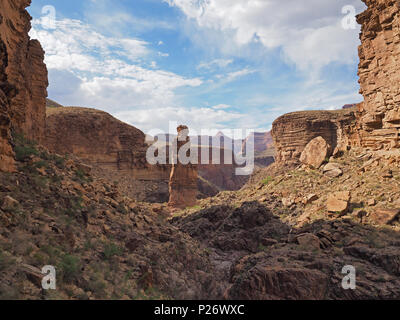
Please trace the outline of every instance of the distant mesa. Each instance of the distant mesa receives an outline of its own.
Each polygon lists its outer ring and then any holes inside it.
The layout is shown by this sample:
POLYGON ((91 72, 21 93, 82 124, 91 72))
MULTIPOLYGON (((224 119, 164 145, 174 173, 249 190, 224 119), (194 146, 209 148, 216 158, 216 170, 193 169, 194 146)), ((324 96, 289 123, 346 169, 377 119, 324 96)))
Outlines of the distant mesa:
POLYGON ((46 108, 60 108, 64 107, 64 106, 56 102, 55 101, 48 98, 46 100, 46 108))
POLYGON ((347 104, 343 106, 342 109, 349 109, 353 108, 357 106, 357 104, 347 104))

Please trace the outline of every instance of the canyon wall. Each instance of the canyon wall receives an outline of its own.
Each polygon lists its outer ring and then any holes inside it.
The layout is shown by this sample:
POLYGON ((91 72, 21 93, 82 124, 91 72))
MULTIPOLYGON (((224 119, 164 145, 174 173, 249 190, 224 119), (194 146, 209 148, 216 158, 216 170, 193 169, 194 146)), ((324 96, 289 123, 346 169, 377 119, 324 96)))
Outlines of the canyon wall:
MULTIPOLYGON (((50 151, 62 155, 69 154, 77 156, 93 166, 93 173, 112 182, 117 181, 121 191, 131 197, 142 201, 153 202, 167 202, 169 197, 168 182, 170 177, 171 167, 169 163, 169 153, 165 143, 160 144, 160 152, 165 154, 168 163, 164 165, 152 165, 147 162, 146 155, 148 146, 145 142, 145 136, 143 132, 136 128, 120 121, 105 112, 93 109, 63 106, 47 108, 46 130, 44 144, 50 151)), ((236 190, 242 187, 247 181, 247 177, 235 175, 236 164, 212 164, 213 150, 210 146, 209 155, 209 164, 199 164, 198 168, 200 177, 198 184, 201 198, 215 195, 221 190, 236 190)), ((218 149, 217 152, 223 160, 224 150, 218 149)), ((198 156, 201 156, 203 147, 199 146, 198 156)))
POLYGON ((273 124, 272 135, 274 139, 276 151, 276 162, 297 162, 303 150, 310 141, 318 136, 322 136, 330 145, 333 149, 337 148, 342 150, 355 141, 353 137, 353 129, 356 119, 355 108, 330 111, 311 111, 297 112, 286 114, 275 120, 273 124))
POLYGON ((1 0, 0 5, 0 67, 1 71, 0 96, 1 107, 0 112, 0 156, 1 160, 0 171, 14 171, 13 156, 10 145, 10 129, 12 128, 16 131, 24 134, 29 139, 41 142, 44 136, 45 124, 45 109, 48 83, 47 76, 47 69, 44 63, 44 52, 38 40, 30 40, 28 33, 31 27, 31 18, 25 8, 30 5, 31 0, 1 0))
POLYGON ((360 62, 359 71, 361 93, 364 97, 364 104, 360 105, 359 131, 362 146, 373 149, 388 149, 399 147, 400 129, 400 0, 363 0, 369 8, 356 18, 362 27, 360 38, 361 42, 359 49, 360 62))

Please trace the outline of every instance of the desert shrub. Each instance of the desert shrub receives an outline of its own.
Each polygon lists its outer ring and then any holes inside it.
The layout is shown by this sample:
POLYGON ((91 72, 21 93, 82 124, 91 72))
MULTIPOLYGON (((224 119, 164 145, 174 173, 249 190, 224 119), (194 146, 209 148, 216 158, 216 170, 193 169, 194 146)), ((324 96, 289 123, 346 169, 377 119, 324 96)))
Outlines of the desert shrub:
POLYGON ((262 184, 267 185, 274 179, 270 176, 266 178, 267 179, 262 180, 262 184))
POLYGON ((121 256, 123 253, 123 249, 114 243, 110 242, 104 244, 104 249, 103 254, 105 259, 108 260, 115 256, 121 256))
POLYGON ((70 283, 77 280, 80 274, 81 268, 80 262, 79 258, 72 255, 67 254, 63 256, 59 265, 59 269, 61 270, 61 275, 64 282, 69 283, 70 283))
POLYGON ((7 255, 2 251, 0 251, 0 271, 4 271, 5 270, 11 266, 15 263, 15 260, 11 257, 7 255))
POLYGON ((36 148, 36 142, 26 139, 23 134, 21 134, 13 132, 12 135, 14 142, 15 145, 14 150, 16 156, 16 160, 19 161, 24 161, 31 156, 34 155, 38 156, 39 154, 38 150, 36 148))

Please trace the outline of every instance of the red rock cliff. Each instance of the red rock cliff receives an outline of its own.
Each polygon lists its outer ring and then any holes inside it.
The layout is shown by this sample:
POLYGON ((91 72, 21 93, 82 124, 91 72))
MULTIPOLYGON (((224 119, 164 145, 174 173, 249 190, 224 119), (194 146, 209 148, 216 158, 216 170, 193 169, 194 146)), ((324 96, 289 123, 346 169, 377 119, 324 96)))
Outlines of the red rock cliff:
POLYGON ((12 170, 12 153, 9 146, 11 126, 17 131, 24 133, 27 138, 41 142, 44 136, 45 124, 45 109, 48 83, 47 76, 47 69, 44 63, 44 52, 38 40, 30 40, 28 33, 31 27, 30 22, 31 18, 25 8, 30 5, 31 0, 1 0, 0 5, 0 42, 1 72, 1 115, 0 128, 1 132, 0 149, 0 155, 2 162, 0 170, 12 170))
POLYGON ((359 49, 360 62, 359 69, 361 92, 365 99, 364 104, 359 107, 362 114, 359 124, 362 146, 374 149, 399 147, 400 125, 400 6, 399 0, 362 0, 369 8, 357 17, 362 27, 362 31, 360 36, 361 42, 359 49))
POLYGON ((348 144, 349 146, 355 119, 355 109, 350 109, 331 111, 311 111, 297 112, 286 114, 275 120, 273 124, 272 135, 274 139, 276 151, 276 162, 298 161, 303 150, 310 141, 318 136, 322 136, 330 145, 333 149, 337 147, 344 150, 348 144))

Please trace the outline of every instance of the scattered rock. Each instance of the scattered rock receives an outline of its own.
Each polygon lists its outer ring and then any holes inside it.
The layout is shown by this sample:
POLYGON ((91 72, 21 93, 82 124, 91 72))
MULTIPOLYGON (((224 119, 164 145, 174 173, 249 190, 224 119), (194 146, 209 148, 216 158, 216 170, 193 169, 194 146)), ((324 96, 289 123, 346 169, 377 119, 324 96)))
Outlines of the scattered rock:
POLYGON ((384 178, 390 179, 393 178, 393 173, 391 169, 386 169, 388 170, 385 170, 382 176, 384 178))
POLYGON ((335 163, 328 163, 328 164, 324 166, 323 171, 324 174, 329 177, 334 178, 341 176, 343 173, 342 169, 341 169, 339 164, 335 163))
POLYGON ((380 225, 387 225, 392 223, 400 214, 400 209, 376 209, 369 215, 369 219, 374 223, 380 225))
POLYGON ((37 268, 33 266, 26 264, 21 264, 19 267, 19 271, 20 271, 26 274, 27 278, 35 285, 40 288, 41 288, 42 284, 43 275, 40 269, 37 268))
POLYGON ((10 196, 6 196, 3 201, 2 208, 1 206, 2 210, 3 210, 7 212, 11 212, 19 208, 19 202, 10 196))
POLYGON ((300 159, 301 162, 314 168, 319 168, 326 160, 330 156, 331 148, 324 138, 318 137, 310 141, 302 153, 300 159))
POLYGON ((86 175, 89 175, 91 173, 92 169, 92 167, 88 165, 81 163, 79 164, 77 164, 77 169, 81 171, 86 175))
POLYGON ((344 213, 348 210, 350 198, 351 196, 349 191, 345 191, 343 192, 338 192, 334 193, 328 197, 327 206, 327 210, 330 212, 336 213, 340 213, 340 214, 344 213))
POLYGON ((374 199, 369 199, 367 203, 367 205, 371 207, 376 205, 376 200, 374 199))
POLYGON ((319 197, 315 194, 311 194, 307 195, 307 196, 303 198, 303 204, 305 204, 306 205, 311 203, 317 200, 318 200, 319 197))
POLYGON ((304 233, 306 234, 302 234, 297 237, 296 238, 296 242, 301 246, 305 248, 313 250, 318 249, 320 249, 321 245, 320 241, 318 237, 310 233, 304 233))
POLYGON ((282 198, 282 203, 285 207, 289 207, 293 205, 294 203, 295 205, 295 200, 291 198, 282 198))

